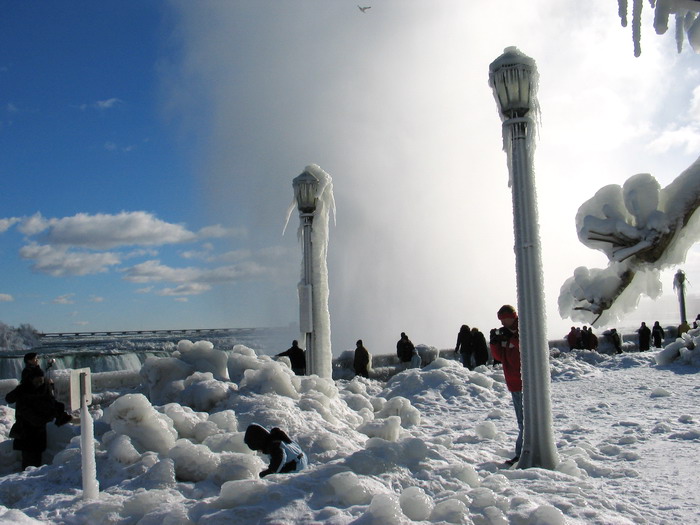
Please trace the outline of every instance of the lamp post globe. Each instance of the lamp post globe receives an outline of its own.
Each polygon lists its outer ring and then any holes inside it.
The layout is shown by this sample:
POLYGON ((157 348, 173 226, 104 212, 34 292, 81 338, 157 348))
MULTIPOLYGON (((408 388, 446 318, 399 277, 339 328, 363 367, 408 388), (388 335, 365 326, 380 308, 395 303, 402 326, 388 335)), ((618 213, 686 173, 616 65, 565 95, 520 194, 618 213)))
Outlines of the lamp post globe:
POLYGON ((319 181, 313 174, 305 170, 304 172, 292 180, 295 197, 300 213, 309 213, 313 214, 316 208, 317 192, 319 181))
POLYGON ((526 116, 533 107, 535 92, 538 80, 538 75, 535 61, 514 47, 508 47, 500 57, 490 64, 489 71, 489 83, 493 89, 500 112, 503 118, 510 119, 526 116))

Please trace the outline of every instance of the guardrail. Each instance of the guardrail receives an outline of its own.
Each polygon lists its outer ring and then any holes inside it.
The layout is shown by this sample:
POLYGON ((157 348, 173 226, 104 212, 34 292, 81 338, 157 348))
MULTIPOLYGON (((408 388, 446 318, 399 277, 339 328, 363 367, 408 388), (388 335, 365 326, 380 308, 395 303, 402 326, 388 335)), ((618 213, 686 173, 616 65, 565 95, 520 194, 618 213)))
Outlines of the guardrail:
POLYGON ((148 335, 188 333, 209 333, 223 331, 241 330, 240 329, 226 328, 220 328, 216 329, 184 329, 162 330, 152 330, 108 331, 76 332, 64 332, 40 333, 39 336, 43 338, 61 337, 106 336, 129 335, 148 335))

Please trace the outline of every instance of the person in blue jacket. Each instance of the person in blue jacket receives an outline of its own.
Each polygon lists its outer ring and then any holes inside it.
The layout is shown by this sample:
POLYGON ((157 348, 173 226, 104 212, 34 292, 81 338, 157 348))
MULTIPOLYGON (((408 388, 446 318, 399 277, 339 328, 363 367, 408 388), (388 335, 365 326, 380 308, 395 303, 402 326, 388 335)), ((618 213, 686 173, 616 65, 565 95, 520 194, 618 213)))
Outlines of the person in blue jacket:
POLYGON ((258 474, 261 478, 274 473, 287 473, 300 471, 308 466, 308 460, 298 443, 294 441, 282 430, 276 427, 269 431, 260 425, 253 423, 246 429, 244 441, 249 448, 270 456, 269 467, 258 474))

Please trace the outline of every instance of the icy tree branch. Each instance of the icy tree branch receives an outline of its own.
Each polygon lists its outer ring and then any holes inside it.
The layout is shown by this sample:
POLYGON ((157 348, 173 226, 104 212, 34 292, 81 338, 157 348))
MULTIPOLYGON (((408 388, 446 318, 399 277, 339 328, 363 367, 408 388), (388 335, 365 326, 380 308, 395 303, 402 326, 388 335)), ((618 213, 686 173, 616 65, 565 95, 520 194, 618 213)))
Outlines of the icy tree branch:
POLYGON ((615 185, 605 186, 580 207, 576 219, 579 238, 585 245, 604 252, 610 261, 607 269, 577 268, 573 276, 566 281, 560 290, 559 307, 561 316, 593 324, 604 324, 635 308, 641 294, 656 298, 662 292, 658 274, 659 270, 684 262, 687 251, 700 237, 700 213, 696 212, 700 205, 700 159, 698 159, 675 180, 662 190, 655 178, 648 174, 639 174, 628 179, 622 187, 615 185))

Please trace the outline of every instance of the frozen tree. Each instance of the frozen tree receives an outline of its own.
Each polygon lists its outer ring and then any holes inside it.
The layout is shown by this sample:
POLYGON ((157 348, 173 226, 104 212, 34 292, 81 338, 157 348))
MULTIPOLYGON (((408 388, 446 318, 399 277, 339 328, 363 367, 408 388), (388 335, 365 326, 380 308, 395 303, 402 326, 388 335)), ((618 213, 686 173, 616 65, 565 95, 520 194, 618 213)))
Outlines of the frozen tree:
POLYGON ((649 174, 637 174, 627 180, 622 187, 618 185, 605 186, 579 208, 576 218, 578 236, 582 243, 605 253, 610 261, 606 269, 577 268, 574 273, 562 286, 559 298, 559 311, 562 316, 591 324, 608 324, 636 307, 641 293, 656 299, 661 293, 660 270, 683 263, 688 250, 700 237, 700 214, 695 212, 700 205, 700 157, 666 188, 661 189, 656 179, 649 174))
MULTIPOLYGON (((700 51, 700 18, 698 14, 700 10, 700 3, 696 0, 650 0, 650 4, 654 11, 654 27, 657 34, 662 35, 668 30, 669 16, 674 14, 675 22, 675 35, 678 52, 682 52, 683 42, 686 35, 691 46, 696 53, 700 51)), ((638 57, 641 53, 641 24, 643 0, 632 0, 632 30, 634 45, 634 54, 638 57)), ((618 0, 618 12, 623 27, 627 27, 628 0, 618 0)))

